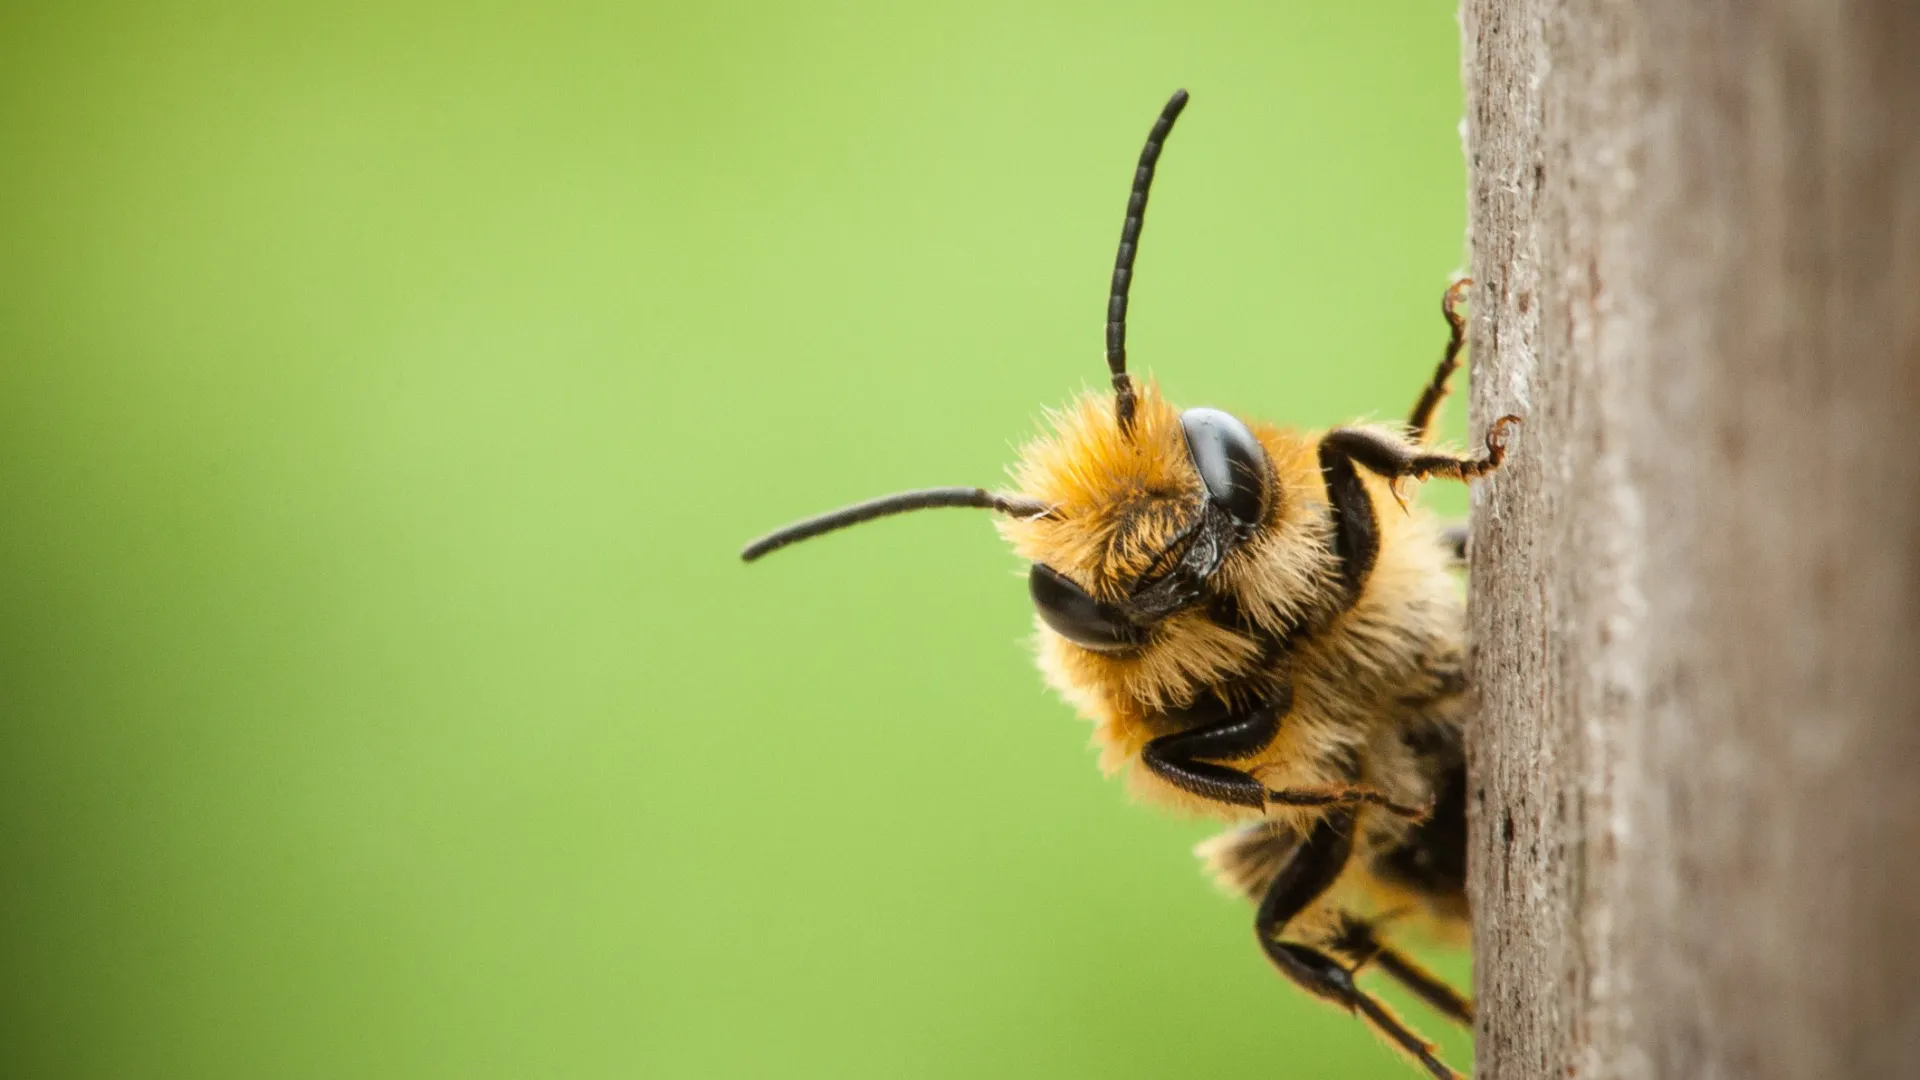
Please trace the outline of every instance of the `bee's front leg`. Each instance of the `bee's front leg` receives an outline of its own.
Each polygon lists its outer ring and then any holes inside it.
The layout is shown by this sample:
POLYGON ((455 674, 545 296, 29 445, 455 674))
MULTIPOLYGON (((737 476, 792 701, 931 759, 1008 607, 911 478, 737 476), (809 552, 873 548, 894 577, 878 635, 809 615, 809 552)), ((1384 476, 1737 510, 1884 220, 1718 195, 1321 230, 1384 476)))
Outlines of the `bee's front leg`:
POLYGON ((1250 757, 1266 749, 1278 734, 1282 717, 1292 708, 1292 689, 1284 683, 1266 702, 1242 714, 1230 714, 1194 728, 1157 738, 1148 743, 1142 753, 1142 763, 1152 774, 1185 791, 1213 801, 1259 809, 1266 807, 1269 793, 1265 785, 1248 772, 1200 759, 1235 760, 1250 757))
POLYGON ((1283 684, 1267 701, 1243 713, 1229 715, 1198 727, 1157 738, 1145 745, 1141 763, 1156 776, 1185 791, 1213 801, 1257 809, 1271 806, 1349 808, 1361 805, 1377 805, 1399 815, 1417 820, 1426 818, 1429 808, 1406 806, 1393 802, 1375 788, 1353 784, 1322 787, 1271 789, 1248 771, 1202 759, 1233 761, 1250 757, 1266 749, 1278 734, 1282 719, 1292 706, 1292 688, 1283 684))

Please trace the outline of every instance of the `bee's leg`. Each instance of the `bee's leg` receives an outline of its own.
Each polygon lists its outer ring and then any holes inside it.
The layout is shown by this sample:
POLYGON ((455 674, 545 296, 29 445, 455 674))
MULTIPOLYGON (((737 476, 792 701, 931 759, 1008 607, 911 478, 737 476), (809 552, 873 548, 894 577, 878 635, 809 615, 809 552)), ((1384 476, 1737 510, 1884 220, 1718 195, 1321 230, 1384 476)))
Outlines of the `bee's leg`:
POLYGON ((1395 802, 1377 789, 1359 784, 1348 784, 1337 786, 1281 789, 1267 791, 1268 805, 1296 807, 1330 807, 1351 808, 1363 805, 1378 806, 1398 816, 1418 822, 1427 820, 1431 813, 1431 806, 1411 806, 1395 802))
POLYGON ((1502 416, 1487 433, 1484 455, 1474 458, 1423 452, 1416 446, 1381 432, 1356 428, 1337 428, 1324 435, 1318 447, 1319 458, 1335 520, 1334 549, 1341 560, 1351 593, 1357 596, 1378 555, 1379 533, 1372 500, 1357 472, 1362 467, 1395 483, 1405 478, 1423 479, 1429 476, 1446 476, 1466 481, 1495 470, 1505 458, 1507 429, 1520 422, 1517 416, 1502 416))
POLYGON ((1474 1023, 1474 1008, 1472 1000, 1422 965, 1392 947, 1383 945, 1376 959, 1376 966, 1440 1014, 1471 1030, 1474 1023))
POLYGON ((1353 961, 1355 973, 1369 964, 1374 965, 1436 1011, 1459 1024, 1471 1028, 1474 1018, 1473 1002, 1444 980, 1411 958, 1380 941, 1371 923, 1355 918, 1345 919, 1330 946, 1353 961))
POLYGON ((1447 394, 1449 379, 1459 367, 1459 357, 1465 342, 1465 321, 1458 311, 1458 304, 1472 283, 1471 278, 1462 278, 1447 289, 1442 298, 1442 313, 1449 326, 1449 337, 1442 359, 1411 413, 1407 425, 1415 442, 1424 443, 1429 439, 1438 406, 1447 394))
POLYGON ((1265 785, 1245 771, 1200 760, 1204 758, 1231 760, 1249 757, 1265 749, 1278 734, 1281 719, 1291 707, 1291 688, 1284 686, 1265 703, 1241 715, 1228 715, 1206 725, 1151 740, 1142 751, 1142 764, 1155 775, 1181 789, 1210 800, 1260 809, 1265 807, 1268 793, 1265 785))
POLYGON ((1417 480, 1440 476, 1467 481, 1494 471, 1504 462, 1508 429, 1520 423, 1520 417, 1508 415, 1497 420, 1485 436, 1485 451, 1480 457, 1461 457, 1449 454, 1423 452, 1417 447, 1390 435, 1362 428, 1336 428, 1322 438, 1319 450, 1324 471, 1331 458, 1343 458, 1391 481, 1412 478, 1417 480))
POLYGON ((1201 759, 1236 760, 1264 751, 1278 733, 1281 719, 1291 707, 1291 689, 1284 687, 1262 705, 1242 714, 1232 714, 1193 729, 1155 738, 1142 751, 1141 763, 1153 774, 1183 790, 1213 801, 1259 809, 1272 805, 1304 807, 1348 807, 1373 804, 1408 818, 1425 819, 1428 808, 1397 805, 1376 789, 1360 785, 1273 790, 1246 771, 1201 759))
POLYGON ((1379 1034, 1438 1080, 1461 1080, 1461 1076, 1437 1057, 1437 1048, 1409 1027, 1386 1005, 1357 987, 1350 972, 1331 956, 1308 946, 1286 942, 1270 942, 1266 949, 1268 956, 1282 972, 1308 992, 1358 1014, 1379 1034))
POLYGON ((1436 1080, 1460 1080, 1460 1076, 1437 1058, 1436 1049, 1405 1025, 1389 1008, 1357 987, 1349 970, 1327 953, 1306 945, 1280 940, 1286 925, 1324 893, 1339 876, 1351 854, 1355 815, 1351 809, 1329 815, 1315 826, 1271 884, 1259 906, 1254 929, 1262 949, 1281 973, 1311 994, 1360 1015, 1377 1032, 1427 1070, 1436 1080))

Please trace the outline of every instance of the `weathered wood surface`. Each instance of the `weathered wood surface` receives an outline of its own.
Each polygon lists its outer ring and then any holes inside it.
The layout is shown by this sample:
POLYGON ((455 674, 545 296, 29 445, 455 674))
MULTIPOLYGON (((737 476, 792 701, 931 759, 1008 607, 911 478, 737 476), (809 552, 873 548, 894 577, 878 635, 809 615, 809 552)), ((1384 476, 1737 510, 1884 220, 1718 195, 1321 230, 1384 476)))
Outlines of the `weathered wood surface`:
POLYGON ((1897 0, 1464 0, 1473 275, 1473 415, 1477 431, 1506 411, 1526 417, 1512 458, 1475 496, 1472 568, 1475 671, 1484 702, 1473 739, 1479 1076, 1491 1078, 1920 1078, 1920 3, 1897 0))

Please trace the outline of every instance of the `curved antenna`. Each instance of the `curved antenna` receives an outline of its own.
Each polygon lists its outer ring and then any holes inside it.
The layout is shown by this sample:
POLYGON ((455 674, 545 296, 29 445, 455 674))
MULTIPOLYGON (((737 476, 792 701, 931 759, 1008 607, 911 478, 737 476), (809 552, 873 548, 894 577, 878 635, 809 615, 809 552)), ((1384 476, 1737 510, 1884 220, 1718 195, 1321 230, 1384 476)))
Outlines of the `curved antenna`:
POLYGON ((865 501, 788 525, 750 543, 741 552, 742 561, 751 562, 769 553, 794 543, 868 521, 920 509, 950 507, 981 508, 1017 516, 1045 515, 1049 508, 1041 503, 1004 496, 975 487, 945 487, 905 492, 865 501))
POLYGON ((1130 431, 1135 405, 1135 395, 1127 367, 1125 343, 1128 300, 1134 262, 1157 160, 1177 118, 1188 102, 1189 94, 1180 88, 1170 98, 1150 131, 1140 156, 1130 194, 1111 283, 1106 336, 1107 361, 1116 395, 1116 416, 1123 432, 1130 431))

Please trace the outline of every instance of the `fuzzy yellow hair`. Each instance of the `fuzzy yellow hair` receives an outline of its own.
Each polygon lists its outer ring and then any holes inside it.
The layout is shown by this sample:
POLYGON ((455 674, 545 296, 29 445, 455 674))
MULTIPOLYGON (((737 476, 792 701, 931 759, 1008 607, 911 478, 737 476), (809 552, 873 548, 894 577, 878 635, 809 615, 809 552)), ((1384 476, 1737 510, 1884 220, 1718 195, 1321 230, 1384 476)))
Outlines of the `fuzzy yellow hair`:
MULTIPOLYGON (((1255 625, 1277 633, 1311 627, 1286 673, 1297 692, 1280 736, 1251 763, 1250 771, 1276 782, 1316 785, 1350 781, 1315 769, 1316 761, 1394 758, 1393 739, 1352 717, 1381 714, 1380 699, 1407 691, 1404 623, 1411 608, 1420 622, 1457 618, 1459 605, 1432 522, 1417 511, 1403 511, 1375 477, 1366 481, 1378 511, 1381 551, 1363 593, 1348 607, 1330 537, 1327 494, 1317 455, 1319 435, 1255 423, 1248 426, 1268 454, 1274 480, 1266 518, 1254 536, 1225 559, 1214 581, 1255 625)), ((1141 388, 1132 424, 1123 434, 1108 395, 1086 394, 1048 415, 1045 432, 1022 448, 1013 476, 1021 495, 1051 508, 1048 514, 1001 518, 996 525, 1022 558, 1047 565, 1103 601, 1119 601, 1197 513, 1205 492, 1188 455, 1178 410, 1149 382, 1141 388)), ((1167 617, 1147 647, 1124 654, 1101 653, 1078 646, 1036 620, 1037 652, 1048 681, 1095 724, 1103 768, 1112 773, 1135 761, 1150 739, 1168 733, 1158 716, 1214 686, 1258 676, 1264 658, 1258 641, 1194 610, 1167 617)), ((1136 791, 1157 802, 1233 820, 1259 812, 1199 798, 1137 768, 1130 778, 1136 791)), ((1426 795, 1423 777, 1368 778, 1419 803, 1426 795)), ((1313 815, 1274 810, 1272 816, 1307 821, 1313 815)), ((1443 639, 1459 633, 1437 624, 1430 629, 1443 639)))

